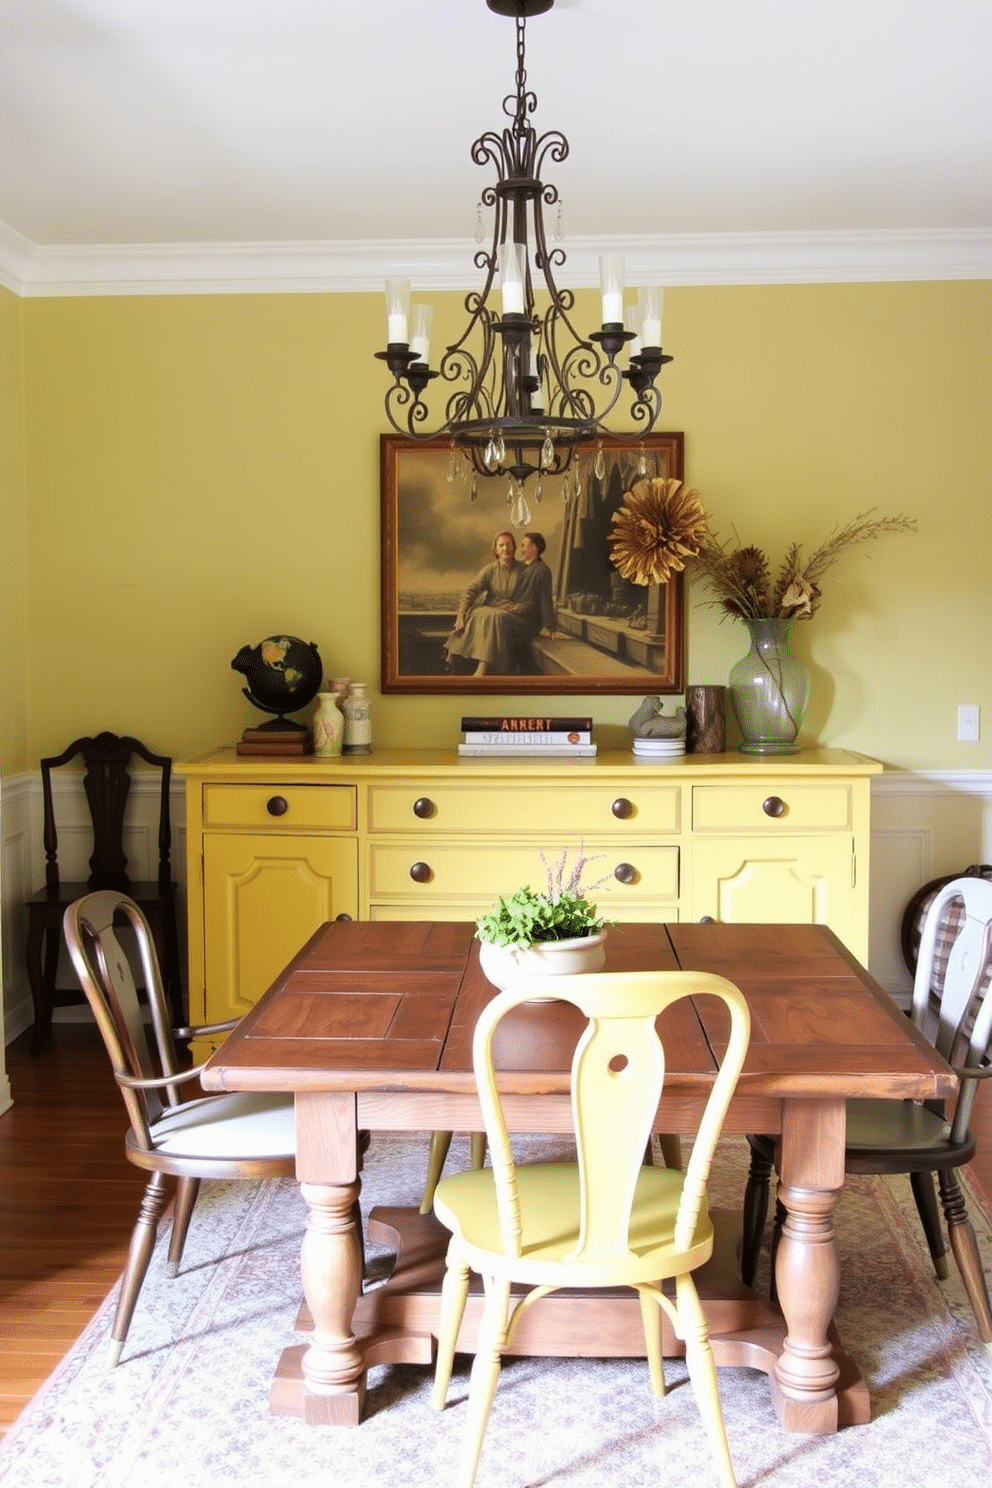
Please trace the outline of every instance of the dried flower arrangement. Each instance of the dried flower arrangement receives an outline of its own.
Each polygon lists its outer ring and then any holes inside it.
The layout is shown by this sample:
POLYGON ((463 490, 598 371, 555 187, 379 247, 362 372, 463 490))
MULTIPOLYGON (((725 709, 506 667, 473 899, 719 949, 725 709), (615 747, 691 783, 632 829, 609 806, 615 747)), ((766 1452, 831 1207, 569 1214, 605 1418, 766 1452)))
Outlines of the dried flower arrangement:
POLYGON ((624 494, 621 506, 613 513, 608 541, 612 563, 623 578, 638 585, 665 584, 675 572, 684 570, 688 561, 697 555, 707 538, 707 520, 696 489, 688 489, 678 479, 648 478, 638 482, 624 494))
POLYGON ((727 614, 742 619, 807 618, 815 614, 821 599, 819 580, 843 552, 859 544, 871 541, 888 532, 917 531, 916 520, 904 516, 876 517, 872 507, 836 529, 806 558, 800 543, 791 543, 774 579, 765 552, 754 546, 733 545, 709 532, 693 558, 694 572, 715 597, 711 601, 727 614))

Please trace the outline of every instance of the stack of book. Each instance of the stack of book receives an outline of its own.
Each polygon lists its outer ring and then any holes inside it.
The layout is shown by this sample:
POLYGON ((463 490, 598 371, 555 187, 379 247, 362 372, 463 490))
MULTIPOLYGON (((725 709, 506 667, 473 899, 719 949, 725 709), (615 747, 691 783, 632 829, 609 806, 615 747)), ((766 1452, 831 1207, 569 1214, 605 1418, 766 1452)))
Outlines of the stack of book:
POLYGON ((459 756, 522 757, 586 757, 595 755, 597 747, 591 740, 592 719, 588 717, 491 716, 487 717, 465 716, 461 721, 463 740, 458 749, 459 756))
POLYGON ((267 729, 263 726, 245 728, 242 738, 236 745, 237 756, 282 757, 303 757, 313 753, 312 735, 309 728, 304 727, 288 729, 267 729))

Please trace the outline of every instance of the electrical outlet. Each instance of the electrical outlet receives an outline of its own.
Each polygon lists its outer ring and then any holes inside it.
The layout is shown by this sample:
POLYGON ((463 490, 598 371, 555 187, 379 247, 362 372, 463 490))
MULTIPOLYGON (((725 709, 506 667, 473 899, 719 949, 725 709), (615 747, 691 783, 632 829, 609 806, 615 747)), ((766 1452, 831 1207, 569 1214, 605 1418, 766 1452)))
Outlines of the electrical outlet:
POLYGON ((959 742, 978 742, 980 738, 980 706, 976 704, 959 704, 958 708, 957 729, 957 738, 959 742))

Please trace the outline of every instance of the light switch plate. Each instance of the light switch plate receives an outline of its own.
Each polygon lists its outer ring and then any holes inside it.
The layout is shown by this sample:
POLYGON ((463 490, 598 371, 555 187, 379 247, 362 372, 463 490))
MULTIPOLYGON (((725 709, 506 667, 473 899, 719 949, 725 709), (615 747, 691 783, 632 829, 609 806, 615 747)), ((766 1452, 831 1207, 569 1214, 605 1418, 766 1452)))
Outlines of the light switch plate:
POLYGON ((980 706, 976 704, 959 704, 958 709, 958 719, 957 738, 959 742, 978 742, 980 738, 980 706))

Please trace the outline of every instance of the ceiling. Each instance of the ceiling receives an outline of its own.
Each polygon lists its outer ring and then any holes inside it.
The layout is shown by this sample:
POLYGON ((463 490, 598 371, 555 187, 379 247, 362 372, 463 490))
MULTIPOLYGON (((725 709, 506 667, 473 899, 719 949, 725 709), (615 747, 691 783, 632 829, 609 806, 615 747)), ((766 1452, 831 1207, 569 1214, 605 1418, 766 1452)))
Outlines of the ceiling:
MULTIPOLYGON (((218 288, 228 275, 306 280, 337 272, 352 288, 404 269, 428 284, 470 274, 476 203, 491 174, 469 159, 475 136, 503 125, 502 100, 513 89, 514 24, 480 0, 3 0, 0 14, 0 273, 22 292, 51 292, 78 279, 134 275, 144 288, 211 267, 218 288)), ((654 256, 663 281, 719 276, 732 261, 802 261, 828 278, 832 256, 853 275, 873 253, 897 265, 928 256, 972 277, 992 275, 992 6, 985 0, 666 0, 560 0, 527 27, 527 82, 537 95, 536 127, 563 130, 572 146, 568 160, 544 172, 561 190, 566 252, 573 242, 586 274, 593 244, 608 238, 654 256)))

